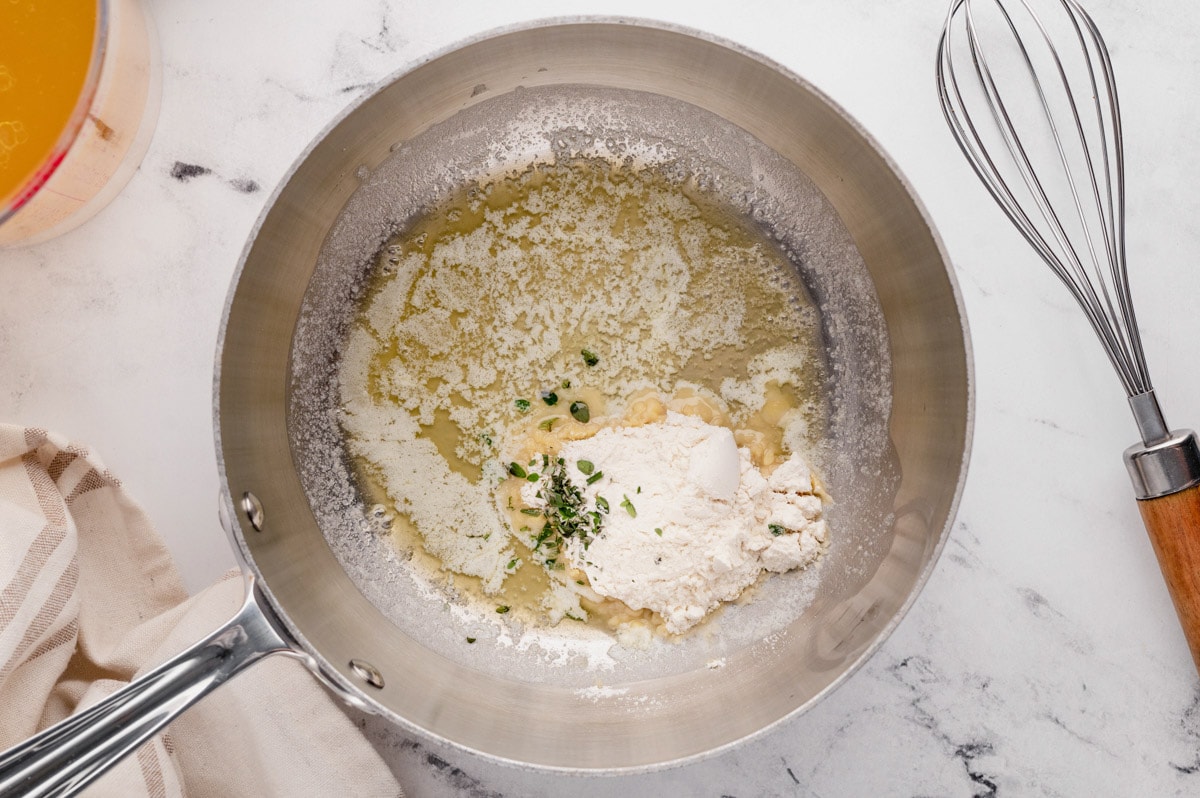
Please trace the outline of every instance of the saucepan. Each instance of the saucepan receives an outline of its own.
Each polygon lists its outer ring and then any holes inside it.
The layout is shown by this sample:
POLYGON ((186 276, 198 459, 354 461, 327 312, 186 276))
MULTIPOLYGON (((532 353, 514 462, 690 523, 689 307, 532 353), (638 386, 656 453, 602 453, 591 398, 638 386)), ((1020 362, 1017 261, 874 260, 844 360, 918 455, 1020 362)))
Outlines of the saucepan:
POLYGON ((247 575, 247 600, 238 615, 212 635, 115 695, 2 756, 0 793, 58 794, 78 788, 225 680, 270 653, 295 656, 344 700, 414 732, 499 760, 534 768, 628 773, 691 760, 732 746, 811 706, 860 667, 902 618, 931 572, 950 529, 966 472, 972 425, 971 359, 960 298, 943 249, 923 209, 893 164, 850 117, 811 85, 766 59, 715 37, 656 23, 609 19, 559 20, 493 33, 436 55, 384 82, 335 121, 297 162, 264 211, 245 251, 226 308, 216 364, 215 407, 224 522, 247 575), (822 391, 823 442, 811 456, 830 494, 828 550, 815 568, 770 579, 752 597, 679 640, 627 648, 610 639, 571 640, 503 616, 481 620, 413 575, 414 566, 379 534, 347 462, 330 389, 351 313, 388 232, 469 176, 538 155, 628 156, 635 138, 645 152, 734 191, 748 217, 772 229, 818 309, 827 386, 822 391))

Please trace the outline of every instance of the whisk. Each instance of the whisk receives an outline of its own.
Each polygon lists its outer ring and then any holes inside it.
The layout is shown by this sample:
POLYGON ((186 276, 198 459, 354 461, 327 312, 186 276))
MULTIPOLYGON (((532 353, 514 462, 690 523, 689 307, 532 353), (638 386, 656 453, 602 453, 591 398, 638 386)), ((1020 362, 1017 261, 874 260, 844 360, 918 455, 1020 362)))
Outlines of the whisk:
POLYGON ((1076 299, 1101 342, 1125 390, 1142 440, 1123 453, 1144 521, 1195 661, 1200 669, 1200 451, 1194 431, 1168 429, 1151 383, 1131 298, 1126 263, 1123 141, 1117 92, 1109 52, 1093 20, 1075 0, 952 0, 938 47, 936 68, 937 88, 945 118, 962 152, 1002 210, 1076 299))

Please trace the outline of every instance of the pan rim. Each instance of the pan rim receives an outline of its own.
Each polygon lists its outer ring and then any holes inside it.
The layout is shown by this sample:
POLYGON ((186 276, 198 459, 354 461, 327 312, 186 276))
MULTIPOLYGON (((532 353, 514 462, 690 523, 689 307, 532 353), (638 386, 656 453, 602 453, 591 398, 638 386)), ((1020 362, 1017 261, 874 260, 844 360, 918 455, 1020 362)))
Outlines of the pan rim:
POLYGON ((230 520, 226 531, 241 567, 258 577, 258 587, 312 669, 322 681, 335 688, 351 705, 380 715, 406 731, 454 749, 468 751, 491 762, 519 769, 573 774, 632 775, 670 769, 704 761, 767 735, 781 724, 807 712, 855 674, 884 645, 917 600, 937 564, 954 525, 967 480, 974 433, 976 387, 973 355, 966 309, 951 259, 926 207, 906 175, 882 146, 851 114, 812 83, 772 59, 724 37, 676 23, 636 17, 601 15, 575 15, 549 17, 491 28, 419 56, 365 88, 317 133, 277 182, 249 232, 231 279, 218 330, 213 379, 214 439, 223 511, 230 520), (450 739, 401 716, 376 701, 330 666, 281 606, 251 554, 236 519, 238 515, 226 468, 221 421, 221 378, 224 347, 234 300, 260 229, 296 173, 337 126, 385 88, 410 73, 449 54, 484 41, 519 32, 578 25, 632 26, 677 34, 730 50, 775 72, 811 93, 846 123, 881 160, 899 183, 919 214, 938 253, 956 311, 963 350, 965 385, 962 453, 958 465, 958 479, 949 500, 946 518, 927 561, 890 619, 842 672, 797 708, 743 736, 700 752, 661 762, 637 765, 597 768, 536 764, 491 753, 450 739))

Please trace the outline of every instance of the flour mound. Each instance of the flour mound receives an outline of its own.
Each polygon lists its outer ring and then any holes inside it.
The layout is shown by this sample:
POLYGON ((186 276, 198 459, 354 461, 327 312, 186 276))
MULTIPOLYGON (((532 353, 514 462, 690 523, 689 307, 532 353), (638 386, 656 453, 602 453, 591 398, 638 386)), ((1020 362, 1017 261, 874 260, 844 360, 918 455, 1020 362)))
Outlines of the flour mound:
MULTIPOLYGON (((694 626, 721 603, 734 600, 765 571, 784 572, 813 563, 822 551, 827 536, 820 497, 815 493, 808 465, 795 453, 766 476, 752 462, 749 449, 737 447, 731 430, 672 411, 661 421, 638 426, 604 428, 588 439, 567 442, 558 454, 566 463, 568 476, 583 494, 586 509, 603 514, 602 532, 590 540, 567 539, 564 551, 571 565, 584 572, 592 590, 636 609, 649 609, 661 615, 666 630, 677 635, 694 626), (588 485, 588 476, 576 466, 582 460, 604 476, 588 485)), ((522 490, 522 498, 533 507, 543 506, 533 484, 522 490)))

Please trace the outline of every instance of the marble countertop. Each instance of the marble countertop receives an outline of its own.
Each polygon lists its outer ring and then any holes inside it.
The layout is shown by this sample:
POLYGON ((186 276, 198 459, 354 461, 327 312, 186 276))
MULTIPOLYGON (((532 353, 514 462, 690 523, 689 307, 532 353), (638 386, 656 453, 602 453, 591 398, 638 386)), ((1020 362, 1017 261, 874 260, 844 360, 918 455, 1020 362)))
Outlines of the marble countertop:
MULTIPOLYGON (((832 96, 871 132, 911 181, 944 239, 965 298, 978 380, 974 451, 961 507, 943 556, 912 610, 869 663, 813 710, 734 750, 699 763, 649 775, 582 779, 530 774, 396 735, 381 741, 409 793, 419 796, 815 796, 1200 795, 1200 685, 1139 518, 1120 454, 1137 436, 1118 382, 1076 306, 991 203, 958 153, 941 119, 933 87, 933 51, 946 8, 943 0, 746 0, 722 5, 658 0, 463 2, 152 0, 164 66, 161 117, 144 164, 121 195, 94 220, 55 241, 0 254, 0 420, 51 428, 95 448, 146 508, 175 555, 190 589, 198 590, 234 564, 216 517, 218 480, 212 445, 211 378, 218 321, 238 255, 272 188, 319 130, 371 83, 432 52, 488 29, 534 18, 601 13, 670 21, 724 36, 783 63, 832 96)), ((1195 100, 1200 7, 1181 1, 1095 0, 1089 7, 1108 38, 1121 85, 1127 147, 1129 256, 1145 346, 1168 419, 1178 426, 1200 425, 1200 372, 1194 371, 1200 314, 1186 309, 1200 293, 1195 216, 1200 206, 1200 103, 1195 100)))

